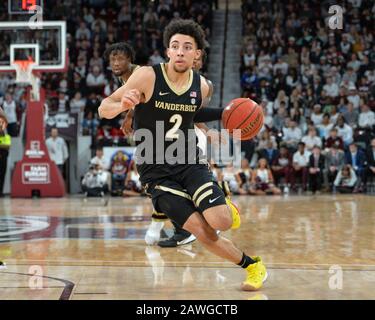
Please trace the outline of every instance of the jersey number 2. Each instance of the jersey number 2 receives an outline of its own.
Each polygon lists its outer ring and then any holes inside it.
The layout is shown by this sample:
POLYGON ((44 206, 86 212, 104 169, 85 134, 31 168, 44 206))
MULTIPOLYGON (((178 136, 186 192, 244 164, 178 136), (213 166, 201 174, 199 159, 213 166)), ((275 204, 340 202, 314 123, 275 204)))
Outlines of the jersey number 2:
POLYGON ((167 131, 166 136, 167 139, 178 139, 179 135, 180 134, 176 133, 181 125, 182 121, 182 116, 179 114, 175 114, 170 118, 169 122, 172 123, 174 123, 174 125, 171 129, 167 131))

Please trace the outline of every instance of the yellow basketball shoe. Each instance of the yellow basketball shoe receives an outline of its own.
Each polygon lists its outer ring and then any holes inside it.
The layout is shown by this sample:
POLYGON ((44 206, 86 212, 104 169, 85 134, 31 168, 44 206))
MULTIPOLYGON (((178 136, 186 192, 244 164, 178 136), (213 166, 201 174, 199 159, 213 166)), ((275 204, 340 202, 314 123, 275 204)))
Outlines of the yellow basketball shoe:
POLYGON ((237 229, 239 228, 241 224, 241 220, 239 210, 237 206, 232 202, 229 196, 228 195, 225 199, 227 204, 231 210, 232 216, 232 220, 233 220, 232 224, 231 229, 237 229))
POLYGON ((241 289, 245 291, 255 291, 260 289, 265 281, 267 280, 268 274, 266 268, 263 263, 260 257, 256 256, 257 257, 250 257, 255 261, 257 262, 254 263, 249 265, 246 269, 247 273, 247 277, 246 279, 242 284, 241 289))

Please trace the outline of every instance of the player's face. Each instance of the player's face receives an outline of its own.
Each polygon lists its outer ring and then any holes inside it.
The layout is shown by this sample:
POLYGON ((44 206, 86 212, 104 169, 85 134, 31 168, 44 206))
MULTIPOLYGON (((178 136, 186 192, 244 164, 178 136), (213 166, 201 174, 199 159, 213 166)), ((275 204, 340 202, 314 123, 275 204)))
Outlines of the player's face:
POLYGON ((109 58, 110 66, 114 75, 118 77, 119 77, 126 73, 129 68, 130 63, 130 59, 123 53, 111 53, 109 58))
POLYGON ((197 49, 195 40, 191 36, 179 34, 175 34, 170 40, 169 47, 167 50, 167 54, 171 62, 169 62, 172 66, 175 72, 182 73, 187 71, 192 68, 195 60, 199 59, 201 54, 201 50, 197 49))

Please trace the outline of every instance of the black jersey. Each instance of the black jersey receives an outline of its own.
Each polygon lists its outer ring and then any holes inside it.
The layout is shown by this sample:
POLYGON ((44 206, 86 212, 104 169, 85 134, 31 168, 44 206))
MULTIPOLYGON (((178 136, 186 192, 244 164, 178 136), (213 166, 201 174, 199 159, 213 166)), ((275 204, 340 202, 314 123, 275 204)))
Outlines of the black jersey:
POLYGON ((157 166, 164 165, 169 166, 173 165, 198 163, 201 158, 201 153, 197 146, 197 138, 194 129, 194 117, 202 103, 200 75, 194 71, 190 71, 189 83, 186 88, 177 93, 167 76, 165 68, 165 64, 159 64, 152 67, 156 75, 154 89, 151 98, 147 103, 141 103, 135 107, 134 118, 135 139, 137 144, 136 161, 140 173, 153 169, 157 166), (152 135, 152 145, 146 141, 150 141, 150 135, 152 135), (181 149, 185 150, 185 154, 181 153, 181 149), (142 164, 146 158, 147 164, 142 164))

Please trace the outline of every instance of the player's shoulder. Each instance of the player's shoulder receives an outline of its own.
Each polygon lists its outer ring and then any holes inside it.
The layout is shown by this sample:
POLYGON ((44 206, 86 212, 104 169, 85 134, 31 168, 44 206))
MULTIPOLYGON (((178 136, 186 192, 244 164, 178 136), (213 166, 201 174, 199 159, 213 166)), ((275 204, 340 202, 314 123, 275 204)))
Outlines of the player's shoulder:
POLYGON ((212 81, 208 79, 202 75, 200 75, 201 83, 202 83, 208 86, 208 87, 212 87, 213 85, 212 81))
POLYGON ((139 65, 134 69, 133 74, 154 74, 154 70, 152 66, 139 66, 139 65))
POLYGON ((200 77, 201 83, 202 93, 204 93, 204 96, 207 96, 211 90, 212 86, 212 82, 203 76, 201 74, 200 77))
POLYGON ((153 81, 154 81, 156 76, 155 75, 154 69, 150 66, 140 66, 138 69, 134 70, 131 76, 132 80, 138 82, 138 83, 149 84, 153 81))

